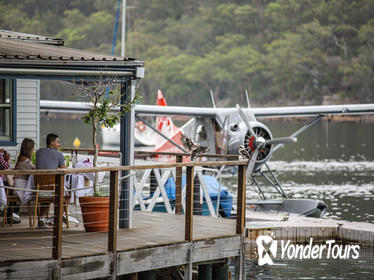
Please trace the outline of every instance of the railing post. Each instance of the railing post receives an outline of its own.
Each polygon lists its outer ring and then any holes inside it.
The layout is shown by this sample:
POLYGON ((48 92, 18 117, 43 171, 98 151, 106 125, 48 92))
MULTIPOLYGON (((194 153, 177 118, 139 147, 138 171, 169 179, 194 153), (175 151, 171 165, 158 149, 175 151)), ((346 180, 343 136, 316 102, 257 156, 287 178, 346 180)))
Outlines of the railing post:
POLYGON ((118 215, 117 216, 118 209, 118 180, 119 178, 118 171, 110 171, 110 191, 109 214, 109 220, 108 243, 108 251, 114 253, 116 252, 117 246, 117 237, 118 215))
POLYGON ((118 171, 110 171, 110 190, 109 213, 109 219, 108 242, 108 251, 112 253, 113 258, 112 259, 112 264, 111 271, 112 279, 116 279, 117 275, 117 258, 116 254, 117 248, 117 235, 118 217, 117 212, 118 214, 118 188, 119 182, 118 184, 119 178, 118 171))
POLYGON ((52 258, 57 260, 61 258, 62 250, 62 223, 64 196, 64 175, 60 175, 56 174, 55 177, 55 185, 54 216, 53 239, 52 254, 52 258))
POLYGON ((187 166, 186 187, 186 204, 185 211, 186 209, 185 216, 185 240, 188 241, 192 241, 193 237, 193 202, 194 180, 194 167, 192 166, 187 166))
POLYGON ((244 165, 239 165, 238 168, 238 178, 237 199, 237 213, 236 230, 236 234, 243 234, 245 227, 245 214, 246 192, 246 166, 244 165))
MULTIPOLYGON (((176 187, 175 206, 175 213, 177 214, 181 214, 182 210, 182 167, 176 167, 176 187)), ((182 163, 183 161, 183 156, 179 155, 177 155, 176 158, 176 163, 182 163)))

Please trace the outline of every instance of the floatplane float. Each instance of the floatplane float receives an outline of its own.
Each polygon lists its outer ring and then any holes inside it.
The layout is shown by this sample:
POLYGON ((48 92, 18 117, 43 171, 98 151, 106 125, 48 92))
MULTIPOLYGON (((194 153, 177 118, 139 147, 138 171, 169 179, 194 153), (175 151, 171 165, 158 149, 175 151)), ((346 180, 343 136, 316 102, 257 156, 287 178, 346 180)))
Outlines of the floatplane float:
MULTIPOLYGON (((193 142, 209 147, 209 154, 235 154, 248 159, 247 178, 257 189, 261 199, 247 201, 247 211, 271 211, 315 217, 322 217, 326 212, 326 206, 323 201, 312 199, 293 199, 288 197, 274 173, 267 164, 273 153, 285 144, 297 142, 297 136, 326 116, 343 115, 361 115, 374 113, 374 104, 349 104, 343 105, 309 106, 272 107, 264 108, 251 108, 247 94, 247 108, 242 108, 238 105, 234 108, 216 108, 214 100, 212 95, 213 108, 166 106, 166 100, 158 93, 158 105, 135 105, 135 113, 137 120, 137 129, 139 133, 144 133, 148 128, 152 131, 151 135, 157 145, 153 151, 160 152, 187 152, 182 143, 183 137, 189 137, 193 142), (286 137, 274 138, 269 128, 256 119, 261 118, 279 117, 315 117, 292 134, 286 137), (262 177, 281 195, 282 199, 267 199, 258 181, 258 177, 262 177), (171 116, 184 116, 193 117, 181 127, 175 127, 171 120, 171 116), (156 116, 156 128, 145 121, 144 117, 156 116)), ((40 100, 40 106, 42 111, 74 111, 84 112, 88 107, 87 103, 40 100)))

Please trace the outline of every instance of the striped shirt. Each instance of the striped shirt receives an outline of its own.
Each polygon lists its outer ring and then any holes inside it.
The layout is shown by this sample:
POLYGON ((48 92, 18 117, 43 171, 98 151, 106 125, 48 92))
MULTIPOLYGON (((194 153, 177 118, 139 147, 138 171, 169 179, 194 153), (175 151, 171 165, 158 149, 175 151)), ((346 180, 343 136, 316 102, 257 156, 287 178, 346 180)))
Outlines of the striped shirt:
POLYGON ((0 152, 0 169, 2 170, 9 169, 9 164, 6 160, 5 162, 4 156, 4 152, 0 152))
MULTIPOLYGON (((9 163, 4 159, 4 152, 0 152, 0 170, 3 170, 11 168, 9 167, 9 163)), ((4 182, 5 176, 0 175, 0 176, 3 180, 4 182)))

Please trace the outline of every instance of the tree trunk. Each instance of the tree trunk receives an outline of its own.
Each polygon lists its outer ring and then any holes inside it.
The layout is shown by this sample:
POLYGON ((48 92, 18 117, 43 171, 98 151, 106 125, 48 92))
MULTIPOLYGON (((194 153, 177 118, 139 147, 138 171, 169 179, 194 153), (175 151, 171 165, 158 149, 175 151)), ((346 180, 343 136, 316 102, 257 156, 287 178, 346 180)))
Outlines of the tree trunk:
MULTIPOLYGON (((97 139, 96 140, 97 132, 97 125, 95 121, 93 119, 92 122, 93 133, 92 137, 94 150, 94 153, 93 166, 96 167, 97 163, 98 154, 97 139)), ((98 177, 98 173, 95 173, 94 181, 93 184, 94 192, 94 196, 96 196, 98 195, 97 184, 98 177)))

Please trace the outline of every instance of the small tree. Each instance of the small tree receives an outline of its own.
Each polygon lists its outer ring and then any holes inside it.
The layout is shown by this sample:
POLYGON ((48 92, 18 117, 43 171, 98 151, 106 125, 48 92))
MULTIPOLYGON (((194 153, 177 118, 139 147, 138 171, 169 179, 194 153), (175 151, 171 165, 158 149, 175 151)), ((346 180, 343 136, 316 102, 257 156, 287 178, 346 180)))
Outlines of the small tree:
MULTIPOLYGON (((131 110, 136 101, 141 97, 138 90, 132 100, 128 100, 123 104, 121 104, 121 100, 122 96, 119 90, 116 94, 112 89, 115 84, 115 77, 101 77, 99 81, 82 81, 75 89, 73 95, 74 98, 82 98, 90 100, 88 104, 89 110, 82 118, 85 123, 92 126, 92 143, 94 151, 93 167, 97 165, 98 152, 97 139, 97 131, 100 126, 113 127, 120 119, 124 115, 131 110), (120 109, 117 113, 112 109, 118 108, 120 109)), ((96 172, 93 185, 95 197, 100 195, 97 187, 97 174, 96 172)))

